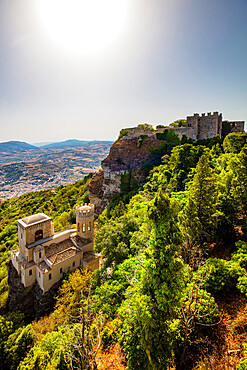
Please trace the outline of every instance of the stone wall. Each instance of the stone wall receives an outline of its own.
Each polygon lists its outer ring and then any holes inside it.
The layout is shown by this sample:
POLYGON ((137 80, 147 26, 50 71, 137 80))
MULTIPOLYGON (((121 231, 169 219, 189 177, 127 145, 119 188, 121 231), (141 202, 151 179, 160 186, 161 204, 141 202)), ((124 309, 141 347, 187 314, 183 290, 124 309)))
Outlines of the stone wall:
POLYGON ((210 111, 206 116, 204 112, 201 116, 198 113, 194 114, 194 116, 188 116, 187 119, 187 131, 186 136, 195 140, 198 140, 212 138, 218 135, 221 137, 222 135, 222 115, 215 111, 212 115, 210 111))
POLYGON ((229 123, 231 127, 231 132, 244 132, 244 126, 245 122, 243 121, 233 121, 229 122, 229 123))
POLYGON ((36 282, 32 287, 25 288, 21 281, 20 277, 18 274, 11 261, 6 264, 8 269, 9 292, 7 304, 7 310, 16 312, 19 311, 25 314, 25 319, 28 323, 36 318, 39 318, 50 313, 54 307, 55 303, 54 297, 56 297, 59 288, 61 284, 61 281, 59 281, 51 287, 50 291, 44 294, 36 282))
POLYGON ((132 128, 128 128, 124 129, 129 131, 129 133, 124 137, 139 137, 141 135, 146 135, 150 136, 154 135, 154 132, 149 130, 150 129, 146 129, 134 127, 132 128))
POLYGON ((221 137, 222 135, 222 115, 217 112, 212 113, 214 114, 208 113, 207 116, 203 113, 201 117, 198 117, 198 131, 197 138, 198 140, 212 138, 218 135, 221 137))

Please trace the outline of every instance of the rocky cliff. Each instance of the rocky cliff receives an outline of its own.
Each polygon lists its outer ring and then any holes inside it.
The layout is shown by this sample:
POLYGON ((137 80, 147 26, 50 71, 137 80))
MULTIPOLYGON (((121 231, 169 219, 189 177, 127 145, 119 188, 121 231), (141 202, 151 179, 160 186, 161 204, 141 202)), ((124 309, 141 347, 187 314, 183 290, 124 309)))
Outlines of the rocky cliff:
POLYGON ((96 213, 100 214, 113 198, 117 194, 120 192, 121 178, 122 174, 131 173, 136 182, 139 184, 143 181, 148 172, 143 169, 143 165, 148 162, 151 156, 150 148, 158 148, 162 145, 161 141, 157 139, 156 135, 152 134, 136 136, 135 133, 132 135, 128 135, 121 138, 114 142, 110 149, 109 155, 101 162, 102 171, 94 175, 88 186, 88 190, 90 202, 96 205, 96 213))
POLYGON ((21 281, 20 277, 10 260, 6 263, 8 270, 9 294, 8 296, 7 309, 14 312, 18 311, 24 313, 26 322, 30 322, 36 318, 39 318, 51 312, 54 307, 55 301, 54 297, 56 297, 61 281, 53 285, 51 289, 47 293, 43 293, 36 282, 32 287, 25 288, 21 281))

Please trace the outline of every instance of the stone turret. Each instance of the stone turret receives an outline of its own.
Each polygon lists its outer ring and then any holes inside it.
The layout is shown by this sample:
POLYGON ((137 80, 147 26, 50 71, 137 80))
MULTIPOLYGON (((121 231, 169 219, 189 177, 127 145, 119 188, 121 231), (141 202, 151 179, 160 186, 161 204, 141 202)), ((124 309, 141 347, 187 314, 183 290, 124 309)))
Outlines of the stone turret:
POLYGON ((217 112, 213 112, 213 114, 210 113, 212 112, 208 112, 207 115, 203 112, 201 116, 197 113, 194 114, 194 116, 188 116, 187 119, 187 129, 186 136, 195 140, 212 138, 218 135, 222 138, 222 115, 217 112))
POLYGON ((38 241, 52 236, 54 235, 54 225, 50 217, 42 213, 34 215, 32 215, 17 221, 18 227, 18 239, 20 252, 25 259, 29 262, 33 260, 33 248, 38 241))
POLYGON ((76 217, 77 233, 80 237, 89 239, 93 240, 94 236, 94 205, 90 203, 88 204, 81 205, 76 207, 76 217))

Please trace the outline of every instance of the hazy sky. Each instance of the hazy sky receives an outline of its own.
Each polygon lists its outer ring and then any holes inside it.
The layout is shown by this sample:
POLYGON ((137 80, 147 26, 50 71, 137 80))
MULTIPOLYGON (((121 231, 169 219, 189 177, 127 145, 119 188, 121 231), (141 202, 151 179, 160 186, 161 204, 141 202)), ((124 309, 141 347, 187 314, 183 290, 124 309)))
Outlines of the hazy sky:
MULTIPOLYGON (((65 140, 70 138, 115 140, 121 128, 134 126, 140 123, 167 124, 179 118, 183 118, 196 112, 218 111, 223 113, 223 118, 230 120, 247 120, 247 0, 117 0, 121 3, 127 3, 125 18, 116 9, 112 9, 111 19, 100 19, 96 8, 95 16, 81 14, 81 24, 87 24, 86 28, 73 28, 72 15, 76 16, 75 23, 80 19, 81 9, 74 9, 74 13, 70 14, 66 4, 70 3, 72 8, 78 6, 78 0, 63 0, 65 9, 55 8, 41 12, 37 4, 44 0, 0 0, 0 141, 17 140, 32 142, 65 140), (59 36, 72 38, 75 31, 73 48, 59 40, 59 36), (102 37, 99 44, 94 47, 98 40, 92 38, 92 29, 102 37), (114 38, 110 39, 109 32, 104 37, 104 23, 108 25, 114 38), (54 25, 53 29, 46 26, 46 17, 54 25), (83 48, 85 41, 92 45, 92 51, 88 46, 83 48), (66 20, 66 11, 70 18, 66 20)), ((97 0, 80 0, 86 4, 94 1, 97 7, 97 0)), ((101 8, 100 17, 106 17, 101 8)))

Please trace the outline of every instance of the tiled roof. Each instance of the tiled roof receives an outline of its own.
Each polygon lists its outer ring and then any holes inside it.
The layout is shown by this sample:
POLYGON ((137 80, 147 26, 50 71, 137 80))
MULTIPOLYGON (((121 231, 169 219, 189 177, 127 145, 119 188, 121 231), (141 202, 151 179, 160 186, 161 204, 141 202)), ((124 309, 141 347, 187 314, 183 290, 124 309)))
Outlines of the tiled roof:
POLYGON ((53 243, 50 245, 45 247, 45 254, 48 259, 49 257, 73 246, 75 246, 74 245, 70 238, 69 238, 57 243, 53 243))
POLYGON ((45 253, 46 257, 50 262, 53 265, 61 262, 70 258, 78 253, 81 253, 81 250, 75 246, 71 238, 69 238, 56 244, 54 243, 49 246, 45 247, 45 253))
POLYGON ((20 261, 21 265, 24 269, 29 268, 35 265, 34 261, 30 261, 29 263, 26 259, 22 259, 24 260, 20 261))
POLYGON ((94 251, 87 251, 89 252, 85 252, 83 255, 83 261, 88 262, 94 259, 99 257, 99 255, 95 254, 94 251))
POLYGON ((53 265, 61 262, 70 258, 74 256, 78 253, 80 253, 80 252, 76 247, 72 247, 56 254, 48 258, 49 260, 53 265))
POLYGON ((81 248, 88 244, 92 242, 92 240, 87 238, 81 238, 81 237, 77 235, 71 238, 73 239, 73 240, 78 247, 81 248))

